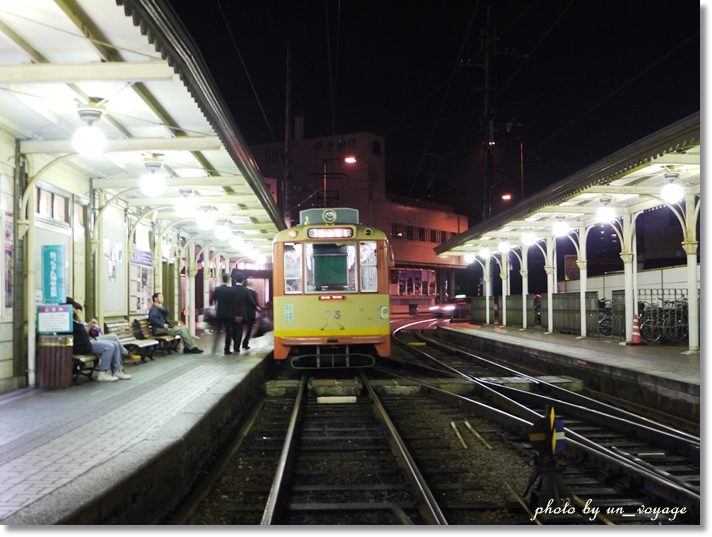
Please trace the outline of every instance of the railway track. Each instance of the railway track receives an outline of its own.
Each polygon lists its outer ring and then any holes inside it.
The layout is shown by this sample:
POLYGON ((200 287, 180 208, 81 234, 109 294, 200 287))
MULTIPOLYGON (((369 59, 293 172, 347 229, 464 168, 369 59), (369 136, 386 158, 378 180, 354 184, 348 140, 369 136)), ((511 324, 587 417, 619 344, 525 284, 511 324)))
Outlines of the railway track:
MULTIPOLYGON (((484 394, 458 395, 439 388, 434 381, 401 378, 396 381, 370 380, 363 371, 360 378, 332 382, 361 384, 352 397, 355 402, 321 403, 305 377, 292 381, 293 392, 264 397, 228 453, 172 522, 183 524, 389 524, 618 524, 699 524, 699 491, 690 490, 691 476, 684 485, 646 465, 671 467, 672 452, 644 450, 649 454, 641 459, 641 444, 627 444, 625 455, 622 438, 601 427, 593 443, 591 426, 575 417, 568 408, 557 417, 566 424, 567 446, 554 463, 539 456, 530 438, 531 427, 552 401, 538 401, 521 417, 525 403, 516 401, 517 412, 499 409, 491 400, 494 389, 488 388, 484 394), (544 507, 551 474, 560 482, 571 512, 552 514, 535 512, 544 507), (533 504, 526 500, 527 492, 537 499, 533 504)), ((683 475, 696 469, 678 454, 677 466, 683 475)))
MULTIPOLYGON (((492 406, 532 423, 543 418, 546 408, 553 407, 562 423, 568 444, 577 452, 576 460, 586 460, 590 464, 604 468, 607 473, 618 472, 624 474, 654 501, 663 501, 670 509, 683 507, 693 520, 699 515, 700 469, 700 445, 699 438, 589 398, 474 355, 466 350, 449 344, 442 344, 420 334, 418 340, 426 343, 427 347, 412 345, 414 336, 412 331, 405 336, 395 336, 401 346, 418 356, 412 360, 414 372, 421 378, 432 371, 443 371, 446 376, 466 379, 472 383, 472 395, 469 400, 492 406), (494 370, 505 376, 527 380, 529 391, 511 388, 489 378, 494 370), (467 366, 462 366, 462 359, 467 360, 467 366)), ((411 369, 410 356, 404 363, 404 368, 411 369)), ((387 374, 397 376, 391 369, 387 374)))
POLYGON ((430 396, 416 399, 408 395, 380 395, 364 374, 357 381, 362 386, 354 403, 321 404, 303 376, 294 397, 265 397, 224 458, 170 523, 177 524, 382 524, 395 525, 504 523, 533 524, 508 490, 503 488, 501 475, 507 475, 515 488, 523 488, 530 470, 525 459, 511 446, 501 445, 507 459, 505 464, 500 456, 496 465, 502 474, 486 485, 482 474, 486 466, 484 448, 463 423, 485 431, 497 426, 473 416, 462 416, 460 411, 430 396), (450 424, 457 421, 462 435, 470 435, 468 451, 450 424), (519 467, 512 479, 511 467, 514 463, 519 467), (412 413, 414 403, 422 412, 412 413), (478 464, 472 461, 479 451, 478 464))

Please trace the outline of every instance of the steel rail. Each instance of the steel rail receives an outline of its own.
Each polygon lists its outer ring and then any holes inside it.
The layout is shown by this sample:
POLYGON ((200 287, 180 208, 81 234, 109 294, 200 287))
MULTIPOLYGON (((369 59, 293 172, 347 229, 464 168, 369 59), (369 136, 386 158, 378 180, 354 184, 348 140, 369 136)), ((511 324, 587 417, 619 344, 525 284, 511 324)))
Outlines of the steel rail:
MULTIPOLYGON (((639 424, 650 429, 654 429, 671 436, 693 443, 700 444, 700 438, 680 430, 655 422, 650 419, 571 391, 494 362, 470 352, 457 345, 438 341, 423 335, 422 331, 418 331, 418 337, 432 345, 447 349, 467 358, 473 359, 508 375, 525 379, 545 389, 550 395, 566 399, 569 403, 578 405, 585 404, 587 408, 605 413, 605 414, 639 424)), ((444 364, 440 365, 461 376, 467 376, 444 364)), ((429 356, 421 350, 413 349, 417 352, 429 356)), ((429 357, 439 363, 436 358, 429 357)))
MULTIPOLYGON (((507 410, 524 419, 537 419, 543 417, 520 403, 517 399, 536 399, 536 404, 543 406, 548 404, 561 406, 565 405, 570 412, 580 414, 584 413, 588 415, 583 419, 591 419, 592 413, 597 411, 585 409, 579 405, 574 409, 573 404, 560 401, 541 395, 505 387, 471 377, 440 361, 419 349, 410 349, 411 351, 426 357, 452 372, 470 381, 481 389, 507 410), (506 396, 502 391, 506 391, 510 394, 506 396)), ((688 500, 699 504, 699 494, 694 486, 681 480, 657 471, 651 471, 648 467, 629 457, 625 457, 622 453, 611 450, 564 426, 566 438, 575 439, 581 444, 598 451, 612 458, 636 467, 641 471, 645 472, 684 490, 683 496, 691 495, 688 500)), ((685 442, 688 457, 692 453, 699 457, 699 444, 690 443, 688 439, 679 437, 657 429, 647 427, 638 423, 623 423, 624 419, 600 413, 596 421, 609 420, 616 420, 616 424, 620 427, 632 427, 646 440, 659 442, 669 447, 676 448, 675 442, 685 442)), ((491 361, 472 355, 476 359, 489 363, 491 361)), ((527 379, 538 380, 526 375, 520 375, 527 379)), ((441 347, 449 348, 449 345, 436 344, 441 347)), ((451 349, 467 355, 468 353, 455 349, 451 349)), ((513 373, 517 371, 506 368, 513 373)))
MULTIPOLYGON (((642 480, 653 490, 673 500, 686 500, 689 506, 698 509, 700 504, 700 495, 679 484, 668 479, 658 473, 654 472, 635 463, 629 459, 576 433, 565 428, 568 445, 630 473, 642 480)), ((488 404, 478 402, 464 396, 445 391, 422 380, 396 374, 378 369, 383 373, 417 383, 436 394, 442 399, 459 406, 464 406, 474 411, 486 411, 487 416, 501 423, 505 414, 510 414, 505 423, 519 425, 518 432, 527 434, 534 421, 543 417, 531 410, 517 403, 505 396, 486 387, 489 392, 496 394, 495 399, 499 402, 503 402, 507 407, 512 408, 516 412, 502 411, 493 408, 488 404), (525 424, 526 432, 521 429, 521 424, 525 424), (525 410, 520 414, 516 413, 525 410)))
POLYGON ((390 434, 389 442, 402 467, 408 474, 416 496, 420 501, 419 511, 424 520, 430 524, 439 525, 449 525, 437 502, 396 428, 363 371, 359 371, 363 384, 367 388, 377 416, 387 428, 390 434))
POLYGON ((271 525, 275 523, 284 493, 284 487, 286 483, 294 450, 296 428, 303 409, 303 397, 307 383, 307 374, 302 375, 298 392, 295 398, 295 403, 286 434, 281 454, 260 525, 271 525))

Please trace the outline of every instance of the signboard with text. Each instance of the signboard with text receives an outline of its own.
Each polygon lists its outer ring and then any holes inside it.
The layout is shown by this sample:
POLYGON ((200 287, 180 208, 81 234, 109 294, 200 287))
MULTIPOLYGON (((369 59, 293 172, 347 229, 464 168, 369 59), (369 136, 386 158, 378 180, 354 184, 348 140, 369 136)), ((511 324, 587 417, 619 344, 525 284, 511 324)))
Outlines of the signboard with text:
POLYGON ((42 302, 49 304, 57 304, 66 302, 65 271, 65 258, 64 245, 44 245, 42 248, 42 272, 43 276, 42 281, 42 302))
POLYGON ((67 304, 57 305, 50 304, 37 306, 37 334, 48 334, 72 332, 72 306, 67 304))

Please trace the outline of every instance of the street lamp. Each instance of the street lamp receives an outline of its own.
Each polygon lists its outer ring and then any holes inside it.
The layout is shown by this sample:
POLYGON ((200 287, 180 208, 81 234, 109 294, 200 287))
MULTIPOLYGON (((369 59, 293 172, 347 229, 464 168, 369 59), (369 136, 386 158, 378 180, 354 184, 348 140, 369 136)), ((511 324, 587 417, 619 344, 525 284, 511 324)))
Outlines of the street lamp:
POLYGON ((344 158, 329 158, 323 159, 323 187, 324 203, 324 207, 327 207, 327 163, 331 161, 342 161, 348 164, 353 164, 358 160, 352 156, 348 156, 344 158))

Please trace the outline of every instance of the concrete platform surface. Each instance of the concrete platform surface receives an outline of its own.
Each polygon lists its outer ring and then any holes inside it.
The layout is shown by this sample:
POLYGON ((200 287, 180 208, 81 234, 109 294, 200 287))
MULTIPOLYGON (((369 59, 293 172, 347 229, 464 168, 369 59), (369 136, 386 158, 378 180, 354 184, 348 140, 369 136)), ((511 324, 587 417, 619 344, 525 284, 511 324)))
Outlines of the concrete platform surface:
POLYGON ((191 485, 196 468, 208 463, 218 442, 211 441, 227 434, 226 425, 248 407, 271 363, 272 334, 250 341, 252 349, 229 355, 211 354, 212 335, 203 335, 197 343, 205 352, 199 355, 174 353, 140 365, 125 364, 125 371, 134 378, 112 382, 82 381, 79 386, 56 390, 27 388, 0 396, 0 525, 42 524, 154 524, 164 515, 165 503, 178 497, 180 489, 191 485), (128 503, 138 503, 141 507, 135 508, 128 503))

